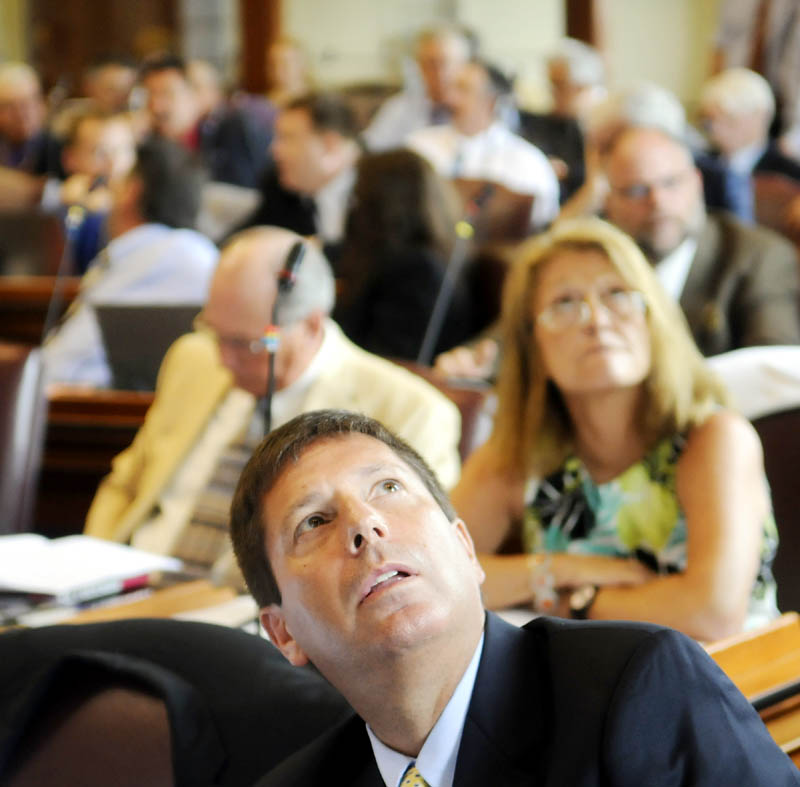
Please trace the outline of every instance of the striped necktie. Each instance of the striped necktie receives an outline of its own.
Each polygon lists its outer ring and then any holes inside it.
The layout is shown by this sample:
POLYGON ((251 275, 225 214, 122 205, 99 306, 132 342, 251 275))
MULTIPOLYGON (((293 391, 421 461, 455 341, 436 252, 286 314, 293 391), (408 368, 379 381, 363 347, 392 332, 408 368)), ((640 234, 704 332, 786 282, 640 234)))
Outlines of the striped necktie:
POLYGON ((419 771, 413 762, 406 771, 400 783, 399 787, 430 787, 424 779, 419 771))
POLYGON ((172 555, 182 560, 189 568, 208 571, 229 546, 229 511, 232 498, 241 472, 263 436, 263 415, 257 407, 244 432, 223 451, 207 484, 198 495, 192 515, 179 537, 172 551, 172 555))

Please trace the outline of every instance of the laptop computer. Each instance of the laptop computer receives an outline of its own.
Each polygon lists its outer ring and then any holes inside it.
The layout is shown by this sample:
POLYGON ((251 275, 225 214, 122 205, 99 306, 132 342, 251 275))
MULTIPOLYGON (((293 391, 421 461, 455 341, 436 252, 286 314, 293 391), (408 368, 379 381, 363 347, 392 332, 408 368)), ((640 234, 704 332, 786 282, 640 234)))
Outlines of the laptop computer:
POLYGON ((202 308, 201 304, 105 304, 94 305, 112 377, 112 386, 118 390, 132 390, 153 391, 161 362, 169 346, 180 336, 191 331, 193 320, 202 308))

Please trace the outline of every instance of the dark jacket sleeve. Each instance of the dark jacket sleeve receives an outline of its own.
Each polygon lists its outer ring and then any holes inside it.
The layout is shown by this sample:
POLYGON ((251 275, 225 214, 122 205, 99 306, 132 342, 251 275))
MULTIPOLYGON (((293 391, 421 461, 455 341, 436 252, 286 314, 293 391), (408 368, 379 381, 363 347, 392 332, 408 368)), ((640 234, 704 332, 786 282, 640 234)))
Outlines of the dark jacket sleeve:
POLYGON ((800 773, 773 741, 754 709, 699 645, 677 632, 665 629, 655 632, 641 643, 631 656, 612 697, 601 747, 608 783, 621 787, 631 787, 651 784, 692 786, 745 785, 749 787, 780 787, 800 784, 800 773))

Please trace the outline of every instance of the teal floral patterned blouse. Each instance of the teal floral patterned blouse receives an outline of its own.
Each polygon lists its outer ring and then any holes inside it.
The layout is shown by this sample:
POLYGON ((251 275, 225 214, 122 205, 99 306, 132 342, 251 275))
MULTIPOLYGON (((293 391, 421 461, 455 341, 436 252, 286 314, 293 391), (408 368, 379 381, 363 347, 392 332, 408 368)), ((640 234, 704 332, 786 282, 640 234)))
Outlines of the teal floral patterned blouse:
MULTIPOLYGON (((685 436, 678 435, 659 442, 646 456, 609 482, 596 484, 578 458, 571 455, 560 469, 540 482, 534 480, 528 484, 522 534, 524 549, 529 552, 564 552, 622 557, 635 557, 657 573, 665 574, 683 571, 686 566, 687 529, 685 516, 678 504, 676 489, 677 462, 685 446, 685 436)), ((760 625, 777 616, 776 591, 771 565, 777 548, 778 538, 774 517, 770 514, 764 525, 760 569, 753 588, 746 628, 760 625)))

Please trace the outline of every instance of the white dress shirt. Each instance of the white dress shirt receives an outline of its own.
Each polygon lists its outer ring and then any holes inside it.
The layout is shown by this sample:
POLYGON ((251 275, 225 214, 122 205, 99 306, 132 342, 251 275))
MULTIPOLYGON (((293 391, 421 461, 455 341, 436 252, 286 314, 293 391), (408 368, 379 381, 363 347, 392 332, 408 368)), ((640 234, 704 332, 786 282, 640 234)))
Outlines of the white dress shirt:
POLYGON ((219 253, 211 241, 193 230, 172 228, 159 224, 144 224, 130 230, 111 241, 84 276, 81 290, 66 319, 57 331, 48 338, 43 350, 46 380, 57 382, 85 383, 97 386, 110 386, 111 378, 94 306, 102 304, 201 304, 205 302, 210 281, 219 253))
POLYGON ((554 219, 559 209, 559 188, 556 176, 546 156, 538 149, 500 123, 496 122, 476 135, 466 136, 451 125, 434 126, 412 133, 405 142, 408 147, 426 158, 440 175, 449 178, 479 179, 497 183, 513 192, 535 196, 531 217, 533 224, 538 227, 545 225, 554 219))
POLYGON ((686 239, 674 250, 655 265, 655 272, 663 288, 677 303, 680 299, 686 283, 697 248, 697 241, 691 237, 686 239))
POLYGON ((388 98, 382 105, 367 128, 363 131, 362 136, 369 150, 375 152, 382 151, 402 146, 406 138, 414 132, 435 124, 433 103, 423 91, 406 89, 402 92, 388 98))
POLYGON ((341 240, 344 234, 344 227, 350 196, 355 180, 355 167, 348 167, 331 180, 313 195, 316 211, 316 224, 317 232, 324 242, 337 242, 341 240))
POLYGON ((390 748, 380 741, 367 724, 367 731, 379 771, 387 787, 397 787, 410 764, 414 764, 430 787, 452 787, 464 723, 471 699, 484 642, 483 634, 468 666, 451 697, 425 741, 416 760, 390 748))

